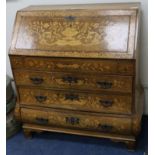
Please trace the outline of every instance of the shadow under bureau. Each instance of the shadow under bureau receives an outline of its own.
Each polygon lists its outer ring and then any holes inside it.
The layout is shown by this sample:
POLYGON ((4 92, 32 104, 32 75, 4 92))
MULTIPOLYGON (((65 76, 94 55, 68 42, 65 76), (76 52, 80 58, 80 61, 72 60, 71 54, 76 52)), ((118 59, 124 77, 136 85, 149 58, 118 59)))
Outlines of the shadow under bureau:
POLYGON ((139 17, 140 15, 139 4, 135 3, 121 4, 100 4, 80 5, 46 6, 32 6, 18 11, 16 17, 13 34, 12 42, 9 55, 16 86, 18 98, 15 110, 15 115, 17 119, 23 123, 23 129, 26 136, 30 136, 32 132, 38 132, 45 131, 58 132, 88 136, 107 138, 117 141, 126 143, 129 149, 133 149, 135 145, 136 139, 140 131, 141 123, 141 118, 143 111, 143 93, 139 79, 139 56, 138 43, 139 17))

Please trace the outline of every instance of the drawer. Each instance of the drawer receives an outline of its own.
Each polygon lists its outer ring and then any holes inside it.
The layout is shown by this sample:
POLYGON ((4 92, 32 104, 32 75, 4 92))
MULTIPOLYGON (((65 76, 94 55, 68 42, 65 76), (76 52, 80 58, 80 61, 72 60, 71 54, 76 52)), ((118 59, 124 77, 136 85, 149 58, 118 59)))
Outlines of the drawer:
POLYGON ((73 59, 49 58, 39 57, 41 58, 35 57, 24 57, 10 56, 11 64, 12 64, 12 68, 19 68, 24 69, 22 68, 29 69, 43 71, 47 71, 52 72, 50 71, 62 72, 60 71, 66 72, 70 71, 75 72, 89 72, 96 73, 96 72, 108 74, 124 74, 133 75, 134 73, 134 65, 133 61, 125 60, 113 60, 109 59, 109 60, 104 59, 100 60, 95 59, 73 59))
POLYGON ((21 104, 28 105, 50 107, 56 108, 60 108, 76 110, 84 111, 101 112, 107 113, 126 114, 131 114, 132 97, 128 95, 112 95, 96 94, 92 94, 88 92, 67 91, 53 90, 41 89, 29 88, 19 87, 20 101, 21 104))
POLYGON ((74 89, 87 90, 98 90, 116 92, 122 92, 131 93, 132 91, 132 77, 130 76, 98 76, 90 74, 82 74, 76 73, 78 74, 68 73, 61 73, 39 72, 16 70, 15 69, 14 74, 17 86, 18 85, 25 85, 40 86, 56 88, 74 89))
POLYGON ((63 127, 77 129, 89 130, 93 130, 103 132, 115 133, 128 134, 131 132, 131 120, 130 118, 120 117, 111 117, 99 115, 95 115, 86 113, 82 112, 81 113, 66 111, 58 110, 60 111, 48 110, 39 110, 24 108, 22 108, 21 111, 21 117, 23 122, 28 123, 33 123, 43 125, 58 127, 63 127))

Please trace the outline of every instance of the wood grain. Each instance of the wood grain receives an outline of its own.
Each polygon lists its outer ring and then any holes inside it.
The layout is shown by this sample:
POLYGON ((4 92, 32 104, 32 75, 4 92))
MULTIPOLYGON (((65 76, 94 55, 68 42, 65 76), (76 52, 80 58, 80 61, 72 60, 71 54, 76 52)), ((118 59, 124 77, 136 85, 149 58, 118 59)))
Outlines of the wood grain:
POLYGON ((31 109, 22 108, 21 111, 21 113, 22 121, 28 123, 32 123, 44 125, 48 125, 57 127, 61 127, 76 128, 88 130, 93 130, 106 132, 115 133, 127 134, 131 133, 131 120, 126 118, 113 118, 103 117, 105 116, 98 117, 91 115, 90 116, 82 115, 82 113, 76 114, 70 112, 66 113, 63 111, 58 112, 52 111, 37 110, 31 109), (67 121, 67 118, 72 120, 68 121, 67 121), (78 122, 77 120, 78 118, 78 122))
POLYGON ((85 74, 81 75, 77 73, 54 73, 42 72, 38 72, 23 70, 17 70, 13 72, 17 83, 17 85, 22 85, 37 86, 41 86, 49 88, 60 88, 71 89, 90 90, 98 90, 108 92, 117 92, 128 93, 132 93, 132 77, 128 76, 107 76, 97 77, 94 75, 89 74, 85 74), (36 83, 38 79, 41 82, 36 83))
POLYGON ((96 94, 88 92, 81 92, 68 90, 63 91, 57 90, 52 90, 31 88, 19 87, 20 99, 20 103, 24 105, 29 105, 29 106, 33 105, 37 106, 48 107, 59 108, 77 110, 85 111, 100 112, 107 113, 126 114, 130 114, 132 113, 131 109, 132 103, 132 96, 128 95, 114 95, 96 94))
POLYGON ((69 59, 59 58, 39 57, 24 57, 14 56, 10 56, 11 63, 13 68, 15 69, 19 69, 26 68, 32 70, 36 70, 54 72, 54 71, 59 72, 64 72, 68 71, 77 72, 86 72, 102 74, 115 74, 130 75, 134 75, 135 70, 134 67, 134 61, 120 60, 111 59, 113 60, 103 59, 99 59, 101 60, 95 59, 69 59))
POLYGON ((10 54, 18 55, 19 54, 33 55, 63 57, 67 57, 108 58, 126 58, 131 59, 134 57, 135 45, 134 47, 136 34, 137 8, 133 9, 126 10, 122 9, 122 10, 113 9, 111 10, 105 9, 100 6, 100 9, 81 9, 80 11, 75 9, 59 10, 43 10, 37 11, 33 10, 25 11, 19 11, 17 14, 16 23, 14 28, 13 43, 11 47, 10 54))
POLYGON ((17 91, 17 102, 15 110, 15 117, 22 122, 25 135, 30 137, 32 132, 39 132, 44 131, 59 132, 96 137, 108 138, 112 140, 125 143, 130 149, 134 148, 136 140, 141 128, 141 120, 143 112, 143 95, 139 78, 139 53, 138 45, 139 35, 140 3, 119 3, 117 4, 72 5, 58 6, 31 6, 17 12, 9 55, 12 69, 15 80, 17 91))

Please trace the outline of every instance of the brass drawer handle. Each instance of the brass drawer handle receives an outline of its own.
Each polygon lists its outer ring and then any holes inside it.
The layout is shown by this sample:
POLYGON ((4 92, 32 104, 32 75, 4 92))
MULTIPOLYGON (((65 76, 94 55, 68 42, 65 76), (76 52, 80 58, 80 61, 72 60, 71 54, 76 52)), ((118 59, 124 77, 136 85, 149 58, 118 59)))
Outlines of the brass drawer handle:
POLYGON ((105 107, 109 107, 112 106, 113 102, 114 101, 106 100, 99 100, 100 104, 105 107))
POLYGON ((78 83, 78 79, 75 77, 68 76, 66 77, 62 77, 62 80, 65 82, 67 82, 71 84, 72 83, 78 83))
POLYGON ((36 117, 35 121, 36 119, 36 123, 44 125, 48 124, 48 119, 37 117, 36 117))
POLYGON ((66 117, 66 123, 73 125, 79 124, 80 119, 76 117, 66 117))
POLYGON ((33 84, 39 84, 43 83, 44 80, 42 78, 36 77, 30 77, 30 81, 31 80, 33 84))
POLYGON ((35 96, 36 100, 39 102, 43 102, 47 100, 47 96, 35 96))
POLYGON ((104 82, 97 82, 97 83, 101 88, 106 89, 110 89, 112 87, 112 83, 110 82, 102 81, 104 82))
POLYGON ((112 131, 113 127, 112 125, 102 124, 100 124, 98 125, 99 129, 100 129, 105 132, 109 132, 112 131))
POLYGON ((65 99, 67 100, 71 100, 71 101, 75 100, 79 100, 79 96, 74 94, 65 94, 65 99))

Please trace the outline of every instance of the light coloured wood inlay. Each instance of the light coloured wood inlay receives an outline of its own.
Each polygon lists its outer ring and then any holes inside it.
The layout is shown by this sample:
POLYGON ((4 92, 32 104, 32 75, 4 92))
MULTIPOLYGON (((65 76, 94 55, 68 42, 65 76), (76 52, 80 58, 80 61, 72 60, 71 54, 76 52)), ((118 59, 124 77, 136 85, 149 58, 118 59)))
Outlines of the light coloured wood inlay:
POLYGON ((22 58, 17 56, 11 56, 10 61, 11 59, 12 67, 15 69, 21 69, 25 68, 33 70, 49 71, 66 72, 64 71, 81 72, 101 73, 108 74, 122 74, 133 75, 134 73, 134 65, 133 61, 117 60, 108 60, 104 59, 100 60, 80 59, 74 59, 50 58, 52 59, 41 57, 26 57, 22 58))
POLYGON ((20 103, 26 105, 33 105, 38 106, 51 107, 69 109, 85 111, 99 112, 110 113, 127 114, 131 114, 132 98, 131 96, 125 95, 114 95, 96 94, 92 94, 88 92, 81 92, 73 91, 47 90, 43 89, 27 88, 19 87, 20 99, 20 103))
POLYGON ((104 132, 114 133, 129 134, 131 131, 131 119, 125 118, 103 117, 105 116, 98 117, 100 116, 90 115, 88 116, 81 113, 77 114, 75 114, 71 112, 66 113, 62 111, 56 112, 57 111, 52 111, 36 110, 23 108, 22 107, 21 112, 22 121, 26 123, 32 123, 46 125, 61 127, 72 128, 76 128, 90 130, 94 130, 104 132))
POLYGON ((127 42, 129 30, 129 23, 130 19, 129 16, 116 16, 91 17, 78 17, 69 15, 71 16, 61 17, 48 18, 40 17, 23 17, 21 25, 19 30, 19 34, 23 36, 18 38, 16 45, 16 49, 28 49, 51 50, 51 52, 62 50, 69 51, 82 51, 82 50, 91 52, 92 51, 104 51, 127 52, 127 42))
POLYGON ((110 92, 116 92, 131 93, 132 91, 132 77, 128 76, 104 76, 96 77, 95 75, 87 74, 79 75, 81 74, 63 73, 54 73, 38 72, 22 70, 16 70, 14 73, 17 85, 25 85, 38 86, 42 86, 50 88, 61 88, 72 89, 91 90, 100 90, 110 92))

